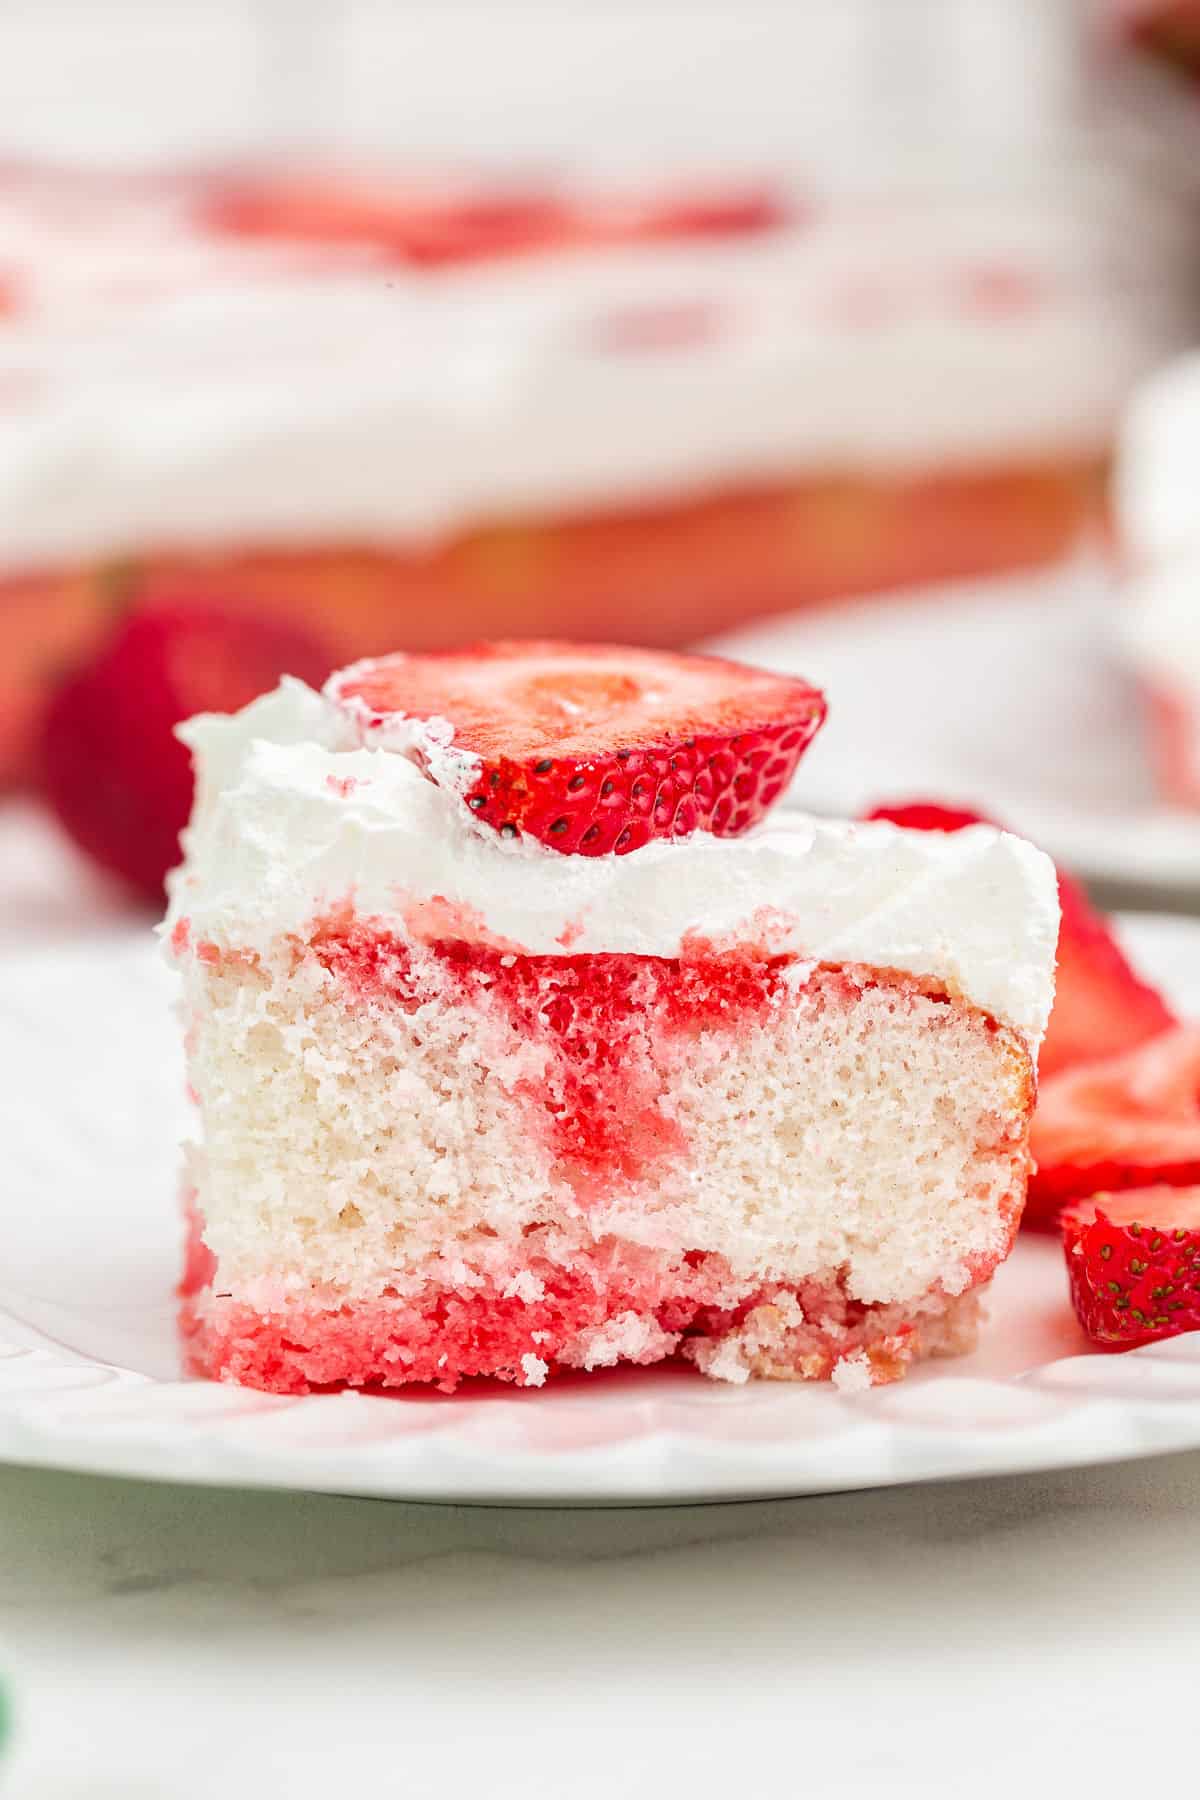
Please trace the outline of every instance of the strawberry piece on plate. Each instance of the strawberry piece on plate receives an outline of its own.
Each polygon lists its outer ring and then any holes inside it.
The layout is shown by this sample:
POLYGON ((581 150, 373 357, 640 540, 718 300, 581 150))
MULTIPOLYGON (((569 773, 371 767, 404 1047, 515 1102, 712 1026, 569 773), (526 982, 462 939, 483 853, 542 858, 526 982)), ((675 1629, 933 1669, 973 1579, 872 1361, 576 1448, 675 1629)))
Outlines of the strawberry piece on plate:
POLYGON ((1200 1183, 1200 1026, 1179 1026, 1124 1054, 1063 1071, 1041 1084, 1031 1135, 1031 1153, 1037 1166, 1030 1180, 1026 1219, 1035 1223, 1053 1223, 1065 1203, 1099 1193, 1158 1185, 1183 1186, 1200 1183))
POLYGON ((1160 994, 1136 974, 1102 916, 1093 908, 1078 883, 1059 873, 1059 894, 1062 916, 1059 941, 1055 1004, 1039 1060, 1042 1079, 1081 1063, 1125 1051, 1154 1038, 1174 1025, 1177 1019, 1160 994))
MULTIPOLYGON (((1038 1060, 1042 1081, 1062 1070, 1128 1050, 1150 1040, 1176 1023, 1176 1018, 1159 993, 1138 976, 1115 939, 1105 918, 1092 907, 1082 887, 1060 871, 1058 877, 1061 914, 1055 1003, 1038 1060)), ((923 801, 876 809, 870 816, 914 829, 953 831, 986 821, 979 815, 923 801)))
POLYGON ((1103 1193, 1065 1209, 1060 1221, 1073 1305, 1082 1328, 1097 1346, 1110 1350, 1124 1349, 1200 1329, 1200 1187, 1148 1186, 1117 1194, 1103 1193))
POLYGON ((152 608, 129 616, 87 664, 66 679, 50 699, 40 743, 44 793, 68 832, 95 860, 151 899, 161 900, 166 872, 179 860, 179 835, 189 816, 193 789, 190 754, 174 735, 174 726, 198 711, 235 711, 290 673, 318 685, 328 673, 331 657, 308 633, 287 624, 166 597, 152 608))
POLYGON ((408 720, 442 722, 415 751, 434 780, 453 782, 478 821, 511 838, 521 832, 561 852, 589 855, 630 852, 650 841, 704 829, 721 836, 741 834, 757 822, 786 788, 800 756, 826 716, 823 695, 803 680, 781 677, 717 658, 552 642, 496 642, 458 653, 390 656, 361 663, 335 677, 329 692, 359 716, 368 742, 408 720))

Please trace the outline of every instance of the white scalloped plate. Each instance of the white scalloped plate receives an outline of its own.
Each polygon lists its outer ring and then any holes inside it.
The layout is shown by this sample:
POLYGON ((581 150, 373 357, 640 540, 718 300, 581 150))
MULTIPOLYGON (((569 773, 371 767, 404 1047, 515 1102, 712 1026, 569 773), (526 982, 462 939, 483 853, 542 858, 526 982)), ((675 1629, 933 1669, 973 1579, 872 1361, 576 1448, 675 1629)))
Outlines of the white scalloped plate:
MULTIPOLYGON (((672 1503, 814 1492, 1098 1462, 1200 1445, 1200 1334, 1120 1356, 1090 1355, 1067 1306, 1060 1252, 1052 1242, 1024 1239, 996 1281, 984 1343, 972 1357, 921 1367, 901 1385, 850 1398, 827 1387, 755 1382, 733 1389, 680 1369, 565 1378, 542 1391, 483 1389, 453 1397, 348 1395, 284 1398, 178 1379, 174 1333, 176 1139, 183 1121, 181 1069, 169 1007, 170 979, 143 933, 123 932, 0 958, 0 1128, 7 1170, 0 1234, 0 1458, 50 1467, 196 1482, 289 1487, 421 1500, 537 1504, 672 1503)), ((1169 981, 1182 1006, 1200 1006, 1200 925, 1173 919, 1128 919, 1125 928, 1143 964, 1169 981)))

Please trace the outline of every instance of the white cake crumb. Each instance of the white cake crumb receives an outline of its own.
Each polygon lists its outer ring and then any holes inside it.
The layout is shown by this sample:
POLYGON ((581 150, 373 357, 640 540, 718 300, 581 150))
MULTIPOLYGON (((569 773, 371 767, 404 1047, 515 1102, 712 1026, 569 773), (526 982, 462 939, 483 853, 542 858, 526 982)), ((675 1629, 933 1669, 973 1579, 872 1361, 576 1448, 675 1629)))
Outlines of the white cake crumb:
POLYGON ((544 1384, 549 1370, 549 1364, 532 1353, 525 1353, 521 1358, 521 1366, 525 1379, 525 1385, 529 1387, 539 1387, 544 1384))
POLYGON ((858 1394, 868 1391, 873 1385, 871 1363, 865 1351, 859 1350, 839 1359, 833 1369, 831 1378, 834 1385, 841 1393, 858 1394))
POLYGON ((732 1335, 716 1341, 708 1340, 697 1342, 693 1350, 693 1357, 698 1367, 709 1377, 738 1385, 746 1383, 752 1371, 738 1339, 732 1335))
POLYGON ((671 1353, 678 1340, 677 1334, 666 1333, 656 1322, 633 1311, 624 1311, 602 1325, 582 1331, 563 1351, 563 1361, 589 1369, 612 1366, 621 1361, 643 1363, 660 1360, 671 1353))
POLYGON ((502 1291, 504 1299, 516 1297, 528 1304, 541 1300, 545 1293, 544 1283, 530 1270, 524 1269, 518 1272, 508 1283, 502 1291))

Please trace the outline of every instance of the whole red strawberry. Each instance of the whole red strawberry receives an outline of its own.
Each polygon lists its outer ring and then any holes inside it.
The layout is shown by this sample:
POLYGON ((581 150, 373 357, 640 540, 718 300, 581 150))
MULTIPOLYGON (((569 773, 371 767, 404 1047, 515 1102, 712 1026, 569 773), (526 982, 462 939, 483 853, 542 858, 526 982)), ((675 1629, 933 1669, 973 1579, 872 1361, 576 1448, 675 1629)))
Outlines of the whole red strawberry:
MULTIPOLYGON (((333 697, 357 712, 369 743, 403 720, 443 720, 457 764, 457 787, 477 820, 507 837, 525 834, 559 851, 586 855, 625 854, 655 839, 685 835, 700 828, 725 837, 747 831, 783 793, 802 753, 826 716, 823 696, 805 681, 773 675, 721 659, 617 647, 545 642, 497 642, 456 653, 388 656, 343 670, 330 685, 333 697)), ((428 773, 441 780, 443 763, 428 759, 428 773)))
POLYGON ((179 860, 179 834, 189 817, 193 787, 190 754, 173 734, 174 725, 200 711, 235 711, 290 673, 318 685, 328 673, 331 658, 310 634, 285 624, 246 616, 216 606, 166 601, 127 617, 93 659, 61 683, 49 705, 42 734, 41 759, 45 794, 70 835, 101 864, 148 897, 161 900, 166 872, 179 860))
MULTIPOLYGON (((1063 1070, 1129 1049, 1156 1037, 1177 1021, 1162 997, 1136 973, 1113 935, 1106 918, 1093 908, 1080 884, 1059 870, 1058 880, 1061 921, 1058 947, 1055 1002, 1039 1058, 1039 1074, 1043 1080, 1063 1070)), ((974 824, 991 823, 980 815, 926 801, 876 809, 870 816, 913 829, 953 832, 974 824)))
POLYGON ((1120 1350, 1200 1329, 1200 1188, 1152 1186, 1116 1194, 1101 1193, 1064 1211, 1060 1220, 1073 1305, 1083 1330, 1096 1345, 1107 1350, 1120 1350))

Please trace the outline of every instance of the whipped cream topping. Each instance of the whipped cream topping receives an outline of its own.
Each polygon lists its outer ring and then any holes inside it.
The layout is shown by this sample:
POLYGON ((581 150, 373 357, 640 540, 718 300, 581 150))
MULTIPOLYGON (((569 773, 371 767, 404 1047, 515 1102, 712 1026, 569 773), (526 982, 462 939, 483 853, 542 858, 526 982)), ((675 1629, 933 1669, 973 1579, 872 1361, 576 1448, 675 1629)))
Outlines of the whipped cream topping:
POLYGON ((299 246, 232 243, 201 232, 182 195, 150 195, 133 212, 50 237, 39 213, 31 239, 21 197, 0 191, 0 266, 29 305, 0 322, 0 546, 9 565, 195 544, 425 543, 498 518, 550 516, 710 491, 713 487, 866 471, 892 473, 1099 454, 1108 444, 1125 392, 1175 335, 1152 296, 1130 296, 1104 235, 1066 207, 978 202, 933 208, 898 200, 818 198, 795 224, 749 239, 555 253, 440 272, 364 264, 363 251, 303 257, 299 246))
POLYGON ((745 837, 723 840, 705 833, 647 845, 624 857, 565 856, 522 839, 507 842, 475 821, 456 795, 434 784, 402 752, 361 748, 355 718, 300 683, 290 679, 236 716, 201 715, 180 731, 198 763, 198 794, 183 865, 172 878, 167 932, 186 919, 190 940, 265 951, 280 933, 303 930, 316 916, 345 903, 403 935, 420 929, 420 918, 455 920, 456 934, 531 954, 622 952, 675 957, 696 941, 761 944, 808 961, 850 961, 934 978, 1037 1044, 1051 1008, 1058 919, 1056 878, 1049 859, 1019 838, 982 826, 951 835, 905 831, 884 823, 847 824, 781 811, 745 837))

